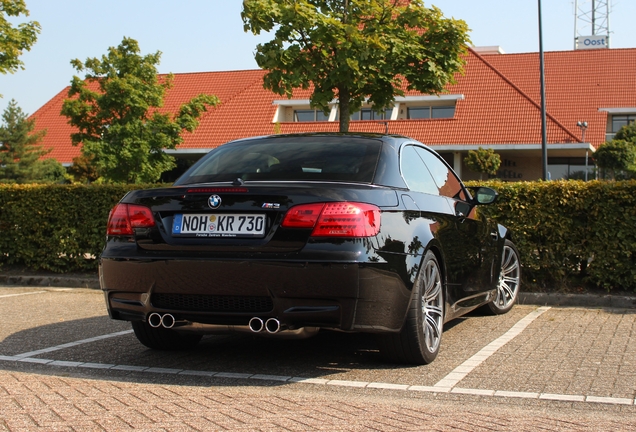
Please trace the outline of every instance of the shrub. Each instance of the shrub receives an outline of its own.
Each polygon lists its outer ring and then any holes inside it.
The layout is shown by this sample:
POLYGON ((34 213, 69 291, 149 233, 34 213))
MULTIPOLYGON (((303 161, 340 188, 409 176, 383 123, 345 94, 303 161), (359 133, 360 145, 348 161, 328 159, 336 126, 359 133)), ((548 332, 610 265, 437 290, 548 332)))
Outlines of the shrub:
MULTIPOLYGON (((482 211, 509 228, 520 252, 526 281, 553 289, 581 279, 608 290, 617 289, 636 290, 636 180, 619 182, 579 181, 530 182, 510 183, 495 181, 468 183, 494 187, 499 193, 499 200, 493 205, 479 207, 482 211)), ((19 265, 58 272, 93 270, 97 267, 97 259, 104 245, 106 225, 109 211, 130 189, 158 186, 156 185, 0 185, 0 263, 19 265)))
POLYGON ((531 182, 507 183, 498 181, 480 182, 499 191, 499 199, 495 205, 485 206, 481 209, 511 230, 514 240, 520 251, 525 277, 529 281, 548 287, 567 285, 571 280, 581 278, 585 281, 608 290, 615 289, 636 290, 636 185, 636 181, 610 182, 593 181, 589 182, 575 181, 531 182))
POLYGON ((4 185, 0 184, 0 263, 23 265, 33 269, 43 269, 60 272, 95 269, 97 265, 97 259, 104 245, 107 219, 110 210, 128 191, 140 187, 129 185, 102 185, 98 186, 78 185, 4 185))

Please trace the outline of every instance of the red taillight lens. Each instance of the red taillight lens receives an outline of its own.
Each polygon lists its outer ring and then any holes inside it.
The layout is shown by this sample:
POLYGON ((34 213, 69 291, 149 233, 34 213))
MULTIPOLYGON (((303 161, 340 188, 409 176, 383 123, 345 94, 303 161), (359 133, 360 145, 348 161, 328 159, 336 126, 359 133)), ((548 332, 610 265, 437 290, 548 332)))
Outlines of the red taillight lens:
POLYGON ((294 206, 288 211, 281 225, 286 228, 313 228, 315 225, 319 217, 324 206, 324 203, 318 203, 314 204, 310 204, 294 206))
POLYGON ((294 206, 288 212, 282 224, 286 228, 314 228, 311 237, 367 237, 377 235, 380 229, 380 209, 376 206, 362 203, 346 202, 337 202, 335 203, 319 203, 294 206))
POLYGON ((147 207, 120 203, 116 205, 110 213, 107 229, 107 235, 118 236, 122 236, 133 235, 133 228, 147 228, 155 226, 154 218, 151 210, 147 207))

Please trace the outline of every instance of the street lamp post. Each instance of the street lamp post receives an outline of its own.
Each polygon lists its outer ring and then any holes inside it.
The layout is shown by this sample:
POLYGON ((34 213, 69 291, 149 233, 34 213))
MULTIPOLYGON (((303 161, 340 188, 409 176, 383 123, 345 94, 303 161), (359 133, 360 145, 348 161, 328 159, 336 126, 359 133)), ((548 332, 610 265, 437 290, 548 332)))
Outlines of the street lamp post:
POLYGON ((539 34, 540 73, 541 103, 541 119, 542 141, 542 156, 543 176, 543 180, 548 180, 547 155, 547 130, 546 107, 545 85, 544 64, 543 39, 542 36, 542 23, 541 0, 538 0, 538 12, 539 34))

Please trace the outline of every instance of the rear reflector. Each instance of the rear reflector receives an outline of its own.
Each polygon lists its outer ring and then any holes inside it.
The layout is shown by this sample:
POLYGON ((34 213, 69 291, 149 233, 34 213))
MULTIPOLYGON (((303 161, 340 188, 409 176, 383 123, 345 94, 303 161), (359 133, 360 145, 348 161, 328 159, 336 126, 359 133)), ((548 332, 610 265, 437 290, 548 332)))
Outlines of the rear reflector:
POLYGON ((380 209, 376 206, 364 203, 346 202, 337 202, 333 203, 317 203, 294 206, 288 211, 281 225, 286 228, 313 228, 311 237, 366 237, 378 235, 380 227, 380 209))
POLYGON ((128 236, 133 235, 133 228, 149 228, 155 226, 155 222, 150 208, 143 206, 119 203, 110 212, 107 230, 107 235, 116 236, 128 236))

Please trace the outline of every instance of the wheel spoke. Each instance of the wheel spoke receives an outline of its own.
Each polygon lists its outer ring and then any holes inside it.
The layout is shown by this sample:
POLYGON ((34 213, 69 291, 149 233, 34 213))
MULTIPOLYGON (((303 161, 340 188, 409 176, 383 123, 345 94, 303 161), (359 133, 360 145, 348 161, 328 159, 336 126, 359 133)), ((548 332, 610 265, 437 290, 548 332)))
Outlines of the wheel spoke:
POLYGON ((421 291, 422 299, 421 309, 422 307, 424 342, 426 347, 430 352, 434 352, 438 349, 441 339, 443 323, 443 298, 441 278, 439 269, 433 261, 429 261, 426 265, 422 274, 424 278, 422 285, 423 290, 421 291))
POLYGON ((520 266, 518 257, 514 249, 506 245, 503 251, 500 277, 497 289, 497 296, 493 304, 502 309, 507 308, 515 300, 520 280, 520 266))
POLYGON ((507 303, 508 300, 512 300, 514 297, 514 291, 505 283, 501 283, 500 286, 500 291, 503 302, 503 303, 507 303))
POLYGON ((430 291, 428 289, 425 295, 425 300, 427 304, 437 300, 441 292, 441 283, 437 282, 433 286, 430 291))
POLYGON ((436 350, 439 344, 441 336, 441 327, 440 323, 438 319, 434 319, 427 315, 425 325, 425 332, 426 346, 431 352, 436 350))

